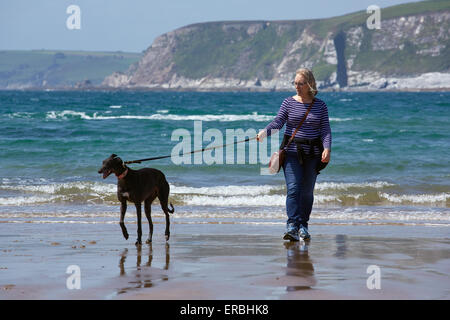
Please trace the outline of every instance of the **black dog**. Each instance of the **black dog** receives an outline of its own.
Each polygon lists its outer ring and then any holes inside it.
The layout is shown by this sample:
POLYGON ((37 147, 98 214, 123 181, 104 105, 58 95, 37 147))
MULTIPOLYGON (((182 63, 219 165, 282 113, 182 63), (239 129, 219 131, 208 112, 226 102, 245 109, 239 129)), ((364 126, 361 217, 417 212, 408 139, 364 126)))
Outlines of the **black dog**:
POLYGON ((152 242, 153 226, 151 215, 151 205, 154 199, 158 197, 166 218, 166 226, 165 233, 166 241, 168 241, 170 236, 169 226, 170 228, 169 213, 175 212, 171 203, 171 210, 168 209, 168 200, 170 189, 164 174, 159 170, 152 168, 143 168, 139 170, 134 170, 127 167, 117 155, 113 154, 103 161, 103 167, 97 172, 103 175, 103 179, 107 178, 112 172, 118 177, 117 192, 118 199, 121 203, 121 209, 120 224, 125 240, 129 237, 127 230, 124 223, 124 218, 127 207, 127 200, 135 204, 137 213, 138 235, 136 245, 140 245, 142 233, 141 224, 141 203, 144 202, 145 213, 149 223, 149 227, 150 231, 147 243, 152 242))

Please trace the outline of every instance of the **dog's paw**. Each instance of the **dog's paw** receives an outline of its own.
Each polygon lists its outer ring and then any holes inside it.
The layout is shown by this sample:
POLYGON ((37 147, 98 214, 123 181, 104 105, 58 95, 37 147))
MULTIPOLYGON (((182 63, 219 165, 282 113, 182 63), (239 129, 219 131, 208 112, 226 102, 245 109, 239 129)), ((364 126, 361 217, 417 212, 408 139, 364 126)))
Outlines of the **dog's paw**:
POLYGON ((170 235, 171 234, 169 234, 165 235, 166 242, 167 241, 169 241, 170 235))
POLYGON ((124 233, 123 235, 126 240, 128 240, 129 236, 128 233, 124 233))
POLYGON ((141 240, 137 240, 135 243, 136 246, 141 246, 142 244, 141 240))
POLYGON ((146 242, 146 244, 151 244, 152 242, 152 240, 151 239, 147 239, 146 242))

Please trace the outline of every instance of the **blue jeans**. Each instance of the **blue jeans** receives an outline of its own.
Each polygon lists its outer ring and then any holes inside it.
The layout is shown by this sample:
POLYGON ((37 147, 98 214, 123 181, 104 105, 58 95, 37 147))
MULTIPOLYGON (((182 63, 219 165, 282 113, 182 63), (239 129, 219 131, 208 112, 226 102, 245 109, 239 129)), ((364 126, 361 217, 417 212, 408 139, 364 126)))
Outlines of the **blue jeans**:
POLYGON ((311 158, 304 159, 302 166, 298 160, 297 153, 286 152, 286 157, 283 169, 287 188, 286 207, 288 219, 286 224, 294 224, 297 229, 302 225, 307 228, 309 219, 312 209, 314 198, 313 193, 317 175, 316 167, 321 158, 318 156, 311 158))

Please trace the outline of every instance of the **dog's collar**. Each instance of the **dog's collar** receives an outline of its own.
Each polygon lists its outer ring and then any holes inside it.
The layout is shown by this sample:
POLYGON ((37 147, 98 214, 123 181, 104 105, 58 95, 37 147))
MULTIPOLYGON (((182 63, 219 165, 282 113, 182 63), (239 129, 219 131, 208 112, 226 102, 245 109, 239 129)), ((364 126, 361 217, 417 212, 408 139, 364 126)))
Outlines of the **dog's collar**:
POLYGON ((119 179, 122 179, 126 176, 128 172, 128 167, 123 173, 116 177, 119 179))

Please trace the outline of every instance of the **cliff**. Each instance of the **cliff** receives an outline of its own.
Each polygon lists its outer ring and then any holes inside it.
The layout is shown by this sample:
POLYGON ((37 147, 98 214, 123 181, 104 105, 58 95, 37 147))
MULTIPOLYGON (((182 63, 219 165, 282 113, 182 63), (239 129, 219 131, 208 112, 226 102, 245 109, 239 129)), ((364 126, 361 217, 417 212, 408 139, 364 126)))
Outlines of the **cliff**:
POLYGON ((111 52, 75 51, 26 50, 2 50, 0 53, 0 89, 26 89, 69 88, 84 89, 93 88, 100 85, 108 75, 117 70, 130 71, 129 66, 138 61, 141 57, 141 53, 111 52))
POLYGON ((288 21, 238 21, 199 23, 183 27, 159 36, 144 53, 141 59, 125 72, 116 72, 105 78, 102 85, 115 88, 142 88, 220 90, 234 89, 263 90, 277 90, 292 89, 291 82, 296 69, 302 66, 313 69, 320 88, 381 89, 438 88, 450 88, 450 59, 449 42, 450 18, 450 1, 423 1, 381 9, 381 29, 368 30, 366 20, 371 15, 363 11, 327 19, 288 21))

